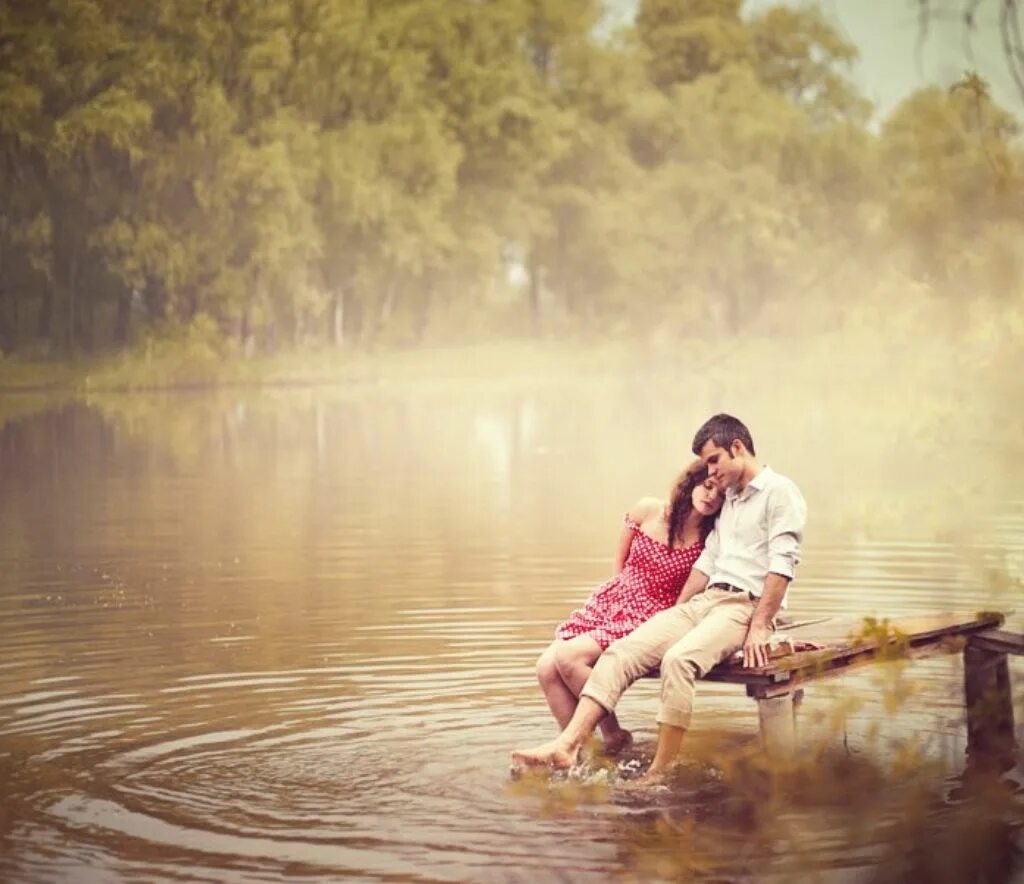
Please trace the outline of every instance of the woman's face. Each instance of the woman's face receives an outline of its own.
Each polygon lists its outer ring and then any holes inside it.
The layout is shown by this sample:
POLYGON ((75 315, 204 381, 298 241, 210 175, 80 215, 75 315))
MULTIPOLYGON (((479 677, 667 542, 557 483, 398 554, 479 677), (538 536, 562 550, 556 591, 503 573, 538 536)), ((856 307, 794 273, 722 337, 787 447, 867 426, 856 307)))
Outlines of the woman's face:
POLYGON ((693 508, 703 516, 708 516, 716 514, 722 506, 722 493, 714 481, 709 478, 694 488, 691 496, 693 508))

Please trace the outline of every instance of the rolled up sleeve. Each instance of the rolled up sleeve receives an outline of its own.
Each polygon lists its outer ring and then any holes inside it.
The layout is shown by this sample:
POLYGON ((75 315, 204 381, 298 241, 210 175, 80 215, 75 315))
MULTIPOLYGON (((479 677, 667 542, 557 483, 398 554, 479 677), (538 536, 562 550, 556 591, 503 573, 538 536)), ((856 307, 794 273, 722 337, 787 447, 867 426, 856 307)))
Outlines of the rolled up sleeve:
POLYGON ((768 509, 768 536, 769 572, 793 579, 796 566, 800 560, 800 550, 807 514, 807 508, 805 500, 797 487, 791 483, 786 483, 772 489, 768 509))

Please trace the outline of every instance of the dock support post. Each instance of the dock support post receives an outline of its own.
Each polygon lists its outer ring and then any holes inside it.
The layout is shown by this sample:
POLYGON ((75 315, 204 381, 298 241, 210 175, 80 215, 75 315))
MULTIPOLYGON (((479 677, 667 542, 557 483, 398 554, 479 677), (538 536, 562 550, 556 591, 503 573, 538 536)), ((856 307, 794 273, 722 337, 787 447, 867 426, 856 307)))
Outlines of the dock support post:
POLYGON ((762 743, 766 750, 780 757, 791 757, 796 751, 796 707, 803 691, 797 691, 770 697, 757 697, 760 732, 762 743))
POLYGON ((969 640, 964 650, 964 680, 968 735, 968 755, 973 760, 1000 764, 1012 759, 1015 751, 1013 708, 1007 654, 974 645, 969 640))

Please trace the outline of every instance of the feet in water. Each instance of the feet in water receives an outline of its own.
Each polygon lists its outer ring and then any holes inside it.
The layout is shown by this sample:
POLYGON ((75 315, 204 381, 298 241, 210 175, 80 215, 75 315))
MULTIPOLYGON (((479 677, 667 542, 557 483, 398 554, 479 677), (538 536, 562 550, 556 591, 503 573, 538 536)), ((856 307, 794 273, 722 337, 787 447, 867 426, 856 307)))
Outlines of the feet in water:
POLYGON ((531 767, 544 766, 554 769, 566 769, 571 767, 576 763, 580 748, 568 748, 558 741, 558 739, 530 749, 512 751, 512 764, 531 767))
POLYGON ((619 755, 628 750, 633 744, 632 733, 622 728, 610 735, 604 735, 603 748, 604 754, 610 757, 614 757, 619 755))
POLYGON ((665 786, 670 778, 668 770, 654 771, 649 770, 639 777, 628 779, 619 779, 615 785, 616 791, 632 794, 642 793, 647 791, 665 786))

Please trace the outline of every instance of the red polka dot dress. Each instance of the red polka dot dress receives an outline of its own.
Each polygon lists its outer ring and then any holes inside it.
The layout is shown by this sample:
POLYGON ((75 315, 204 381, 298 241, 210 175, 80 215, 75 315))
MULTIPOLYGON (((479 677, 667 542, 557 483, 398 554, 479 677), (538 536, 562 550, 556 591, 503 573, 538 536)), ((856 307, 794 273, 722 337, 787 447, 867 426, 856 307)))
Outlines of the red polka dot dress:
POLYGON ((642 532, 639 525, 626 516, 625 522, 634 534, 623 570, 595 591, 581 608, 574 610, 565 621, 556 628, 555 634, 558 639, 570 639, 580 635, 590 635, 604 649, 615 640, 629 634, 656 613, 674 604, 692 568, 704 547, 701 542, 685 548, 672 548, 642 532))

